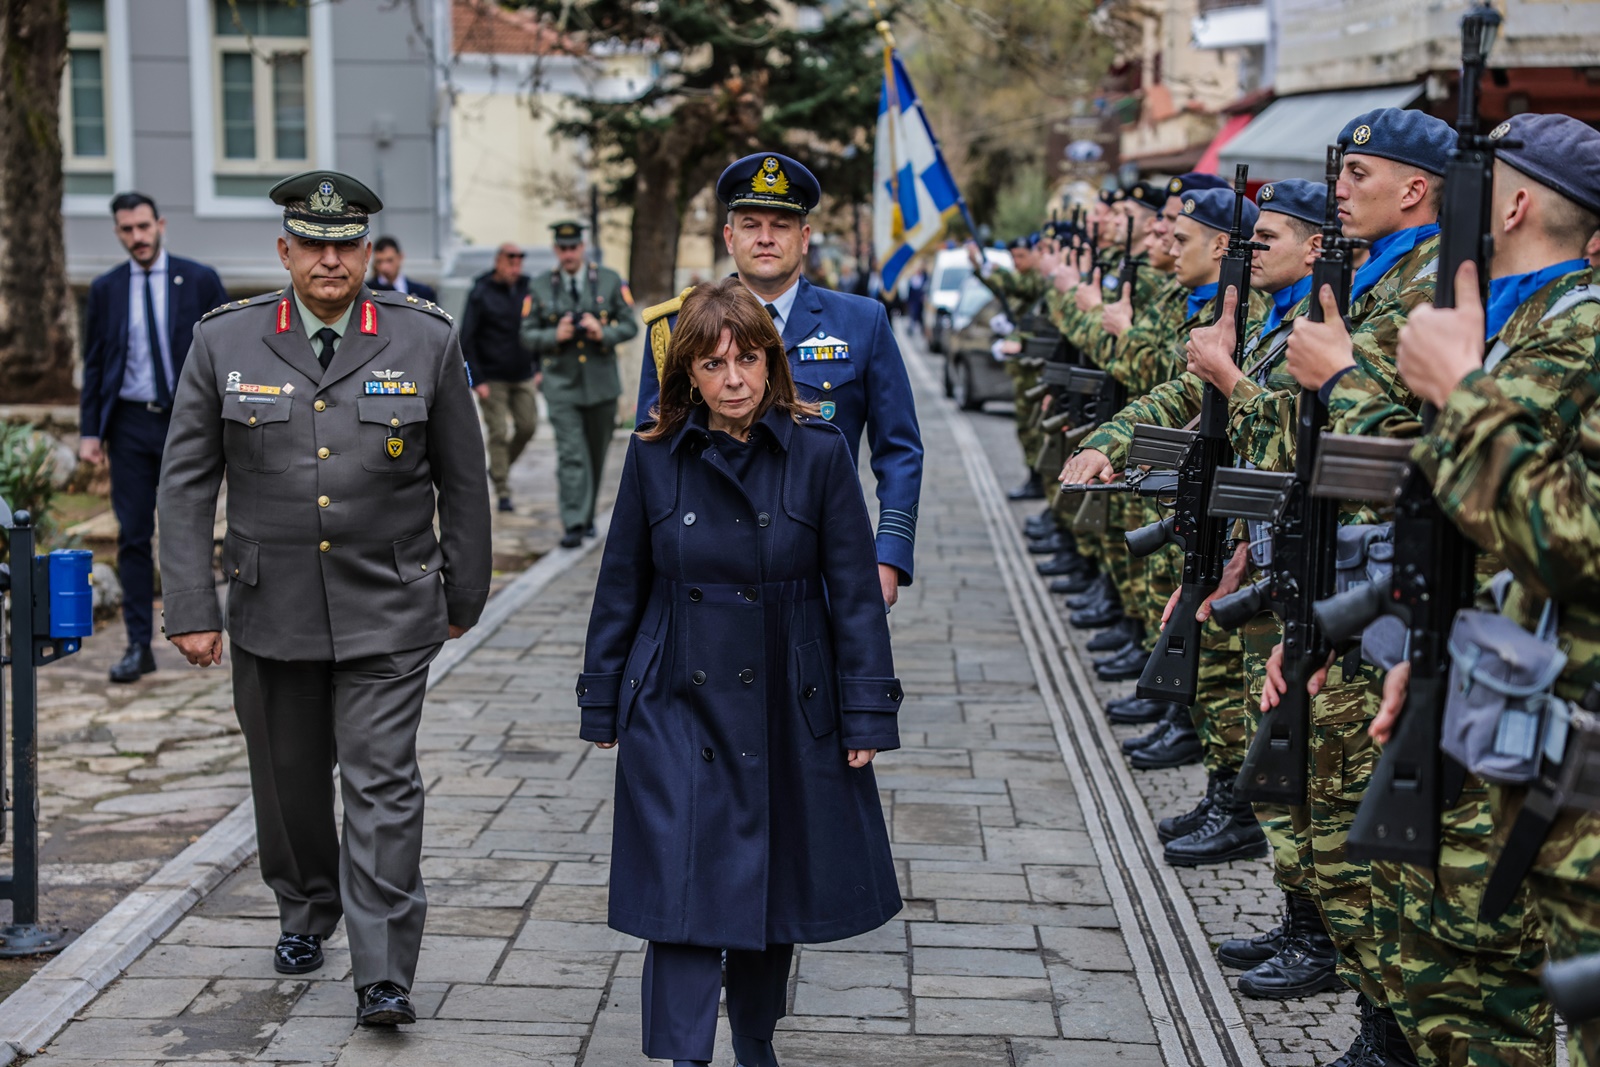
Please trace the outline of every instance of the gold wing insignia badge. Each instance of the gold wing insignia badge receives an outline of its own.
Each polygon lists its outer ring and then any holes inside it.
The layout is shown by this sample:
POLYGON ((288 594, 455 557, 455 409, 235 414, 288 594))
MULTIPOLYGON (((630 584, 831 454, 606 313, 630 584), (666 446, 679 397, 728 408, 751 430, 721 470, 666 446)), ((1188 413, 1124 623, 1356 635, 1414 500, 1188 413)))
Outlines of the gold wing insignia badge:
POLYGON ((754 192, 782 195, 789 191, 789 181, 783 172, 777 158, 767 157, 752 183, 754 192))

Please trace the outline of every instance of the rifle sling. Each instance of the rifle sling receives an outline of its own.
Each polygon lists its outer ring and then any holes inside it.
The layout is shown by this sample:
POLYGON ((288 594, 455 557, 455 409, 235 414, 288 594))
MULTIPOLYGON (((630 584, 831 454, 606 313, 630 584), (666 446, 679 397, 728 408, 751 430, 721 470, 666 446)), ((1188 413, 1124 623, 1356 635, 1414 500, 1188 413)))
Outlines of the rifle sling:
POLYGON ((1527 874, 1532 868, 1561 809, 1560 798, 1555 789, 1543 779, 1531 787, 1492 872, 1480 904, 1479 921, 1485 923, 1496 922, 1513 903, 1527 874))

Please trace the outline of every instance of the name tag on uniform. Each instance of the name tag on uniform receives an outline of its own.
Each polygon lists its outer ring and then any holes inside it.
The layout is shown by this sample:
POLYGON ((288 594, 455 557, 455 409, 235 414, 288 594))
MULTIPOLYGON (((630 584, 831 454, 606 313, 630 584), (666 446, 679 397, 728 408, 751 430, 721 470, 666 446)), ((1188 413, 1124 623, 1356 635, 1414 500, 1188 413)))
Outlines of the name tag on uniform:
POLYGON ((259 395, 239 395, 238 399, 240 403, 251 404, 277 404, 277 396, 259 395))
POLYGON ((418 395, 416 382, 374 381, 366 381, 364 385, 365 395, 418 395))
POLYGON ((801 362, 846 360, 850 358, 848 344, 843 340, 824 334, 813 338, 807 338, 797 345, 798 357, 801 362))

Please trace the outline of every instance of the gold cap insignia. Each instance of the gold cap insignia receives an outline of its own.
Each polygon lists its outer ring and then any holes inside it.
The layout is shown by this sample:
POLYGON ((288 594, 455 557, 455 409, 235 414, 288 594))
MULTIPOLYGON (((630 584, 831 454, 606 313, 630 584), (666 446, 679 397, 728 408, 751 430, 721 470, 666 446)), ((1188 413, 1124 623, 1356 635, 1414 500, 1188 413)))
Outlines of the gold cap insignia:
POLYGON ((1364 145, 1371 139, 1372 133, 1370 126, 1363 124, 1354 130, 1352 136, 1352 140, 1355 145, 1364 145))
POLYGON ((1143 187, 1135 187, 1130 194, 1137 199, 1143 199, 1145 194, 1143 187))
POLYGON ((346 201, 337 191, 331 180, 323 179, 317 188, 307 199, 307 206, 310 211, 323 215, 343 215, 346 208, 346 201))
POLYGON ((753 179, 752 188, 754 192, 781 195, 787 194, 789 187, 789 181, 782 171, 779 161, 774 157, 767 157, 753 179))
POLYGON ((1500 124, 1491 131, 1488 136, 1490 140, 1497 140, 1503 138, 1510 132, 1511 125, 1509 121, 1500 124))
POLYGON ((1174 177, 1169 182, 1168 187, 1169 193, 1176 194, 1182 191, 1183 184, 1181 177, 1174 177))
POLYGON ((1183 210, 1185 214, 1193 214, 1197 205, 1195 199, 1191 197, 1185 200, 1183 204, 1183 210))
POLYGON ((1260 192, 1260 199, 1264 202, 1272 200, 1275 194, 1273 186, 1269 184, 1263 186, 1260 192))

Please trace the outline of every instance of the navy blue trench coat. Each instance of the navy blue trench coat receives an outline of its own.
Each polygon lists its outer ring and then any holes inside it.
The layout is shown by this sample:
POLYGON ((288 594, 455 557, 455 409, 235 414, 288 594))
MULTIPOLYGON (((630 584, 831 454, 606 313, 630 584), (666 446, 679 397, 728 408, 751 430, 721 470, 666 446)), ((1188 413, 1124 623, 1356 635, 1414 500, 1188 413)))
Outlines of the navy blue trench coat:
POLYGON ((873 770, 848 767, 846 749, 896 749, 901 688, 895 677, 873 538, 857 472, 844 436, 826 421, 770 412, 751 429, 752 456, 742 485, 704 422, 703 407, 671 441, 630 441, 592 610, 578 695, 585 741, 619 741, 609 919, 612 928, 652 941, 738 949, 839 940, 876 928, 899 912, 901 903, 873 770))

